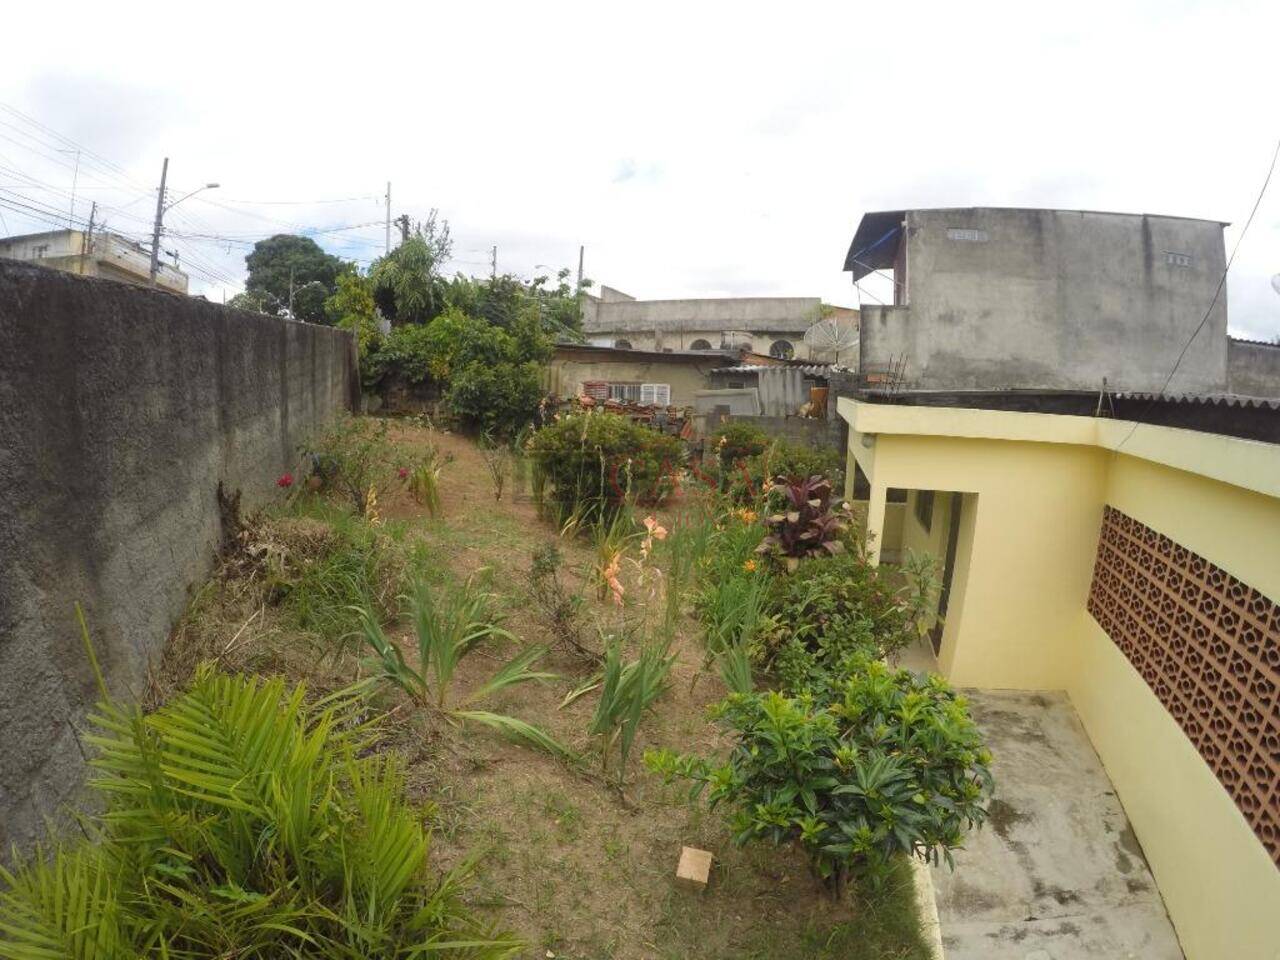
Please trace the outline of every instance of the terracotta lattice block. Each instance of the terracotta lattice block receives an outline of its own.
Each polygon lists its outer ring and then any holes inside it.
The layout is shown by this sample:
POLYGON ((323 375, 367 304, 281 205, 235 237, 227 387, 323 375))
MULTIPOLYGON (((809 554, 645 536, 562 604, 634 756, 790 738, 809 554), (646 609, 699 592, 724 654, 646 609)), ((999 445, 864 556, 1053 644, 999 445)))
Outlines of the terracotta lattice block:
POLYGON ((1280 866, 1280 605, 1192 551, 1108 505, 1105 511, 1088 604, 1089 612, 1148 684, 1223 784, 1275 862, 1280 866))

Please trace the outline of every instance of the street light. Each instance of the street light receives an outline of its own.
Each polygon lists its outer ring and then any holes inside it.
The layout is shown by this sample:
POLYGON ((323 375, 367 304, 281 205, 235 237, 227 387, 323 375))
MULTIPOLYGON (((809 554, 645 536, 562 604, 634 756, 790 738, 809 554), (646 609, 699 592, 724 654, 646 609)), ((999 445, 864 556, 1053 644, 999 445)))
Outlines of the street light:
POLYGON ((184 200, 206 189, 214 189, 219 188, 220 184, 215 182, 211 182, 194 190, 174 201, 164 206, 165 212, 184 200))
POLYGON ((150 285, 155 287, 159 264, 160 238, 162 231, 164 214, 170 209, 191 196, 204 190, 218 188, 219 184, 215 182, 208 183, 166 205, 165 202, 168 160, 167 156, 164 160, 155 216, 149 276, 150 285))

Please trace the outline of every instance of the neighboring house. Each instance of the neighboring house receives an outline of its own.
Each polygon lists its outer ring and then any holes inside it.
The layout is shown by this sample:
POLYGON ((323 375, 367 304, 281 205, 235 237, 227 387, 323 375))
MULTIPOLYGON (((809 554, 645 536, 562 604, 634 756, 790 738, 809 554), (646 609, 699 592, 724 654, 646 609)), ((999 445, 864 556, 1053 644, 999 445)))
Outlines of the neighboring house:
POLYGON ((658 405, 693 406, 697 392, 708 387, 708 372, 715 368, 730 365, 738 360, 738 351, 660 351, 618 348, 588 344, 557 344, 549 364, 549 392, 561 397, 586 395, 601 399, 614 399, 658 405))
MULTIPOLYGON (((1280 939, 1280 592, 1280 401, 1120 392, 1099 408, 1096 390, 947 392, 899 390, 839 399, 839 414, 848 422, 848 497, 857 479, 868 485, 867 526, 873 563, 884 546, 927 551, 942 567, 938 618, 927 664, 978 699, 988 690, 1027 691, 1024 702, 1045 707, 1065 691, 1123 807, 1120 824, 1088 815, 1102 792, 1071 776, 1082 773, 1065 758, 1042 769, 1061 789, 1004 796, 994 831, 975 839, 957 876, 934 872, 949 956, 992 956, 992 937, 1018 956, 1170 956, 1169 951, 1136 941, 1114 950, 1115 941, 1169 917, 1188 960, 1271 957, 1280 939), (1055 823, 1074 823, 1084 838, 1065 862, 1035 852, 1055 823), (1059 886, 1034 890, 1021 873, 1039 863, 1059 886), (981 921, 948 927, 949 916, 968 913, 981 921), (1160 891, 1142 882, 1144 856, 1160 891), (1073 886, 1081 869, 1103 879, 1073 886), (905 506, 893 512, 889 500, 906 491, 905 506), (972 871, 981 844, 983 869, 972 871)), ((987 716, 1033 751, 1033 729, 1011 712, 987 716)), ((1202 247, 1187 242, 1192 256, 1216 256, 1207 236, 1202 247)), ((976 221, 983 230, 999 231, 999 219, 976 221)), ((1207 355, 1191 367, 1208 379, 1207 355)), ((1014 752, 996 763, 1027 763, 1014 752)), ((996 772, 997 799, 1008 781, 996 772)))
POLYGON ((727 407, 726 413, 730 415, 758 415, 781 418, 797 416, 803 406, 812 400, 812 388, 827 388, 832 367, 824 364, 803 364, 798 362, 763 365, 748 358, 745 362, 712 370, 709 387, 698 394, 698 412, 711 413, 719 407, 727 407))
POLYGON ((1102 390, 1104 382, 1111 391, 1160 391, 1188 341, 1192 340, 1167 390, 1197 393, 1245 392, 1265 396, 1280 396, 1280 376, 1257 378, 1256 350, 1228 347, 1226 290, 1215 298, 1225 265, 1223 222, 1164 216, 1036 209, 960 208, 871 212, 862 219, 844 262, 855 282, 880 269, 893 273, 893 305, 863 305, 861 317, 860 371, 872 378, 892 370, 903 386, 939 390, 1023 388, 1102 390))
MULTIPOLYGON (((83 231, 67 229, 41 233, 0 238, 0 257, 31 262, 76 274, 117 280, 138 285, 148 285, 150 281, 150 252, 139 244, 120 235, 108 232, 96 232, 91 235, 83 231)), ((188 275, 170 265, 160 262, 157 275, 157 286, 183 294, 188 293, 188 275)))
POLYGON ((803 341, 805 331, 826 315, 857 325, 858 311, 847 308, 824 306, 818 298, 718 298, 667 300, 640 300, 603 285, 598 296, 586 296, 583 300, 583 331, 591 344, 627 349, 669 351, 711 351, 744 349, 781 358, 810 359, 816 358, 803 341))

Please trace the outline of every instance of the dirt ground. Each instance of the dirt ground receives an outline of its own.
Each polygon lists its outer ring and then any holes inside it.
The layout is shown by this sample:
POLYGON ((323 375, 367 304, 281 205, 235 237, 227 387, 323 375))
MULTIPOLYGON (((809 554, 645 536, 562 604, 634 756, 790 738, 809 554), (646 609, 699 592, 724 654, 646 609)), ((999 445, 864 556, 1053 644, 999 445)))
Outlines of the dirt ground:
MULTIPOLYGON (((390 713, 383 742, 406 756, 411 798, 424 804, 434 831, 432 865, 444 870, 478 854, 471 904, 527 941, 525 956, 537 958, 761 958, 923 958, 906 870, 885 891, 836 906, 825 897, 801 858, 786 849, 732 847, 720 813, 688 801, 686 787, 666 787, 643 767, 645 747, 724 753, 726 743, 706 717, 707 707, 725 694, 715 671, 701 674, 696 624, 687 612, 680 626, 670 689, 642 724, 628 767, 622 795, 588 772, 478 727, 455 728, 412 708, 398 691, 378 694, 390 713), (705 848, 715 855, 711 887, 691 894, 673 883, 681 845, 705 848)), ((393 440, 407 451, 430 441, 451 458, 440 478, 442 509, 435 519, 402 491, 379 491, 378 507, 390 534, 425 566, 428 578, 457 582, 473 576, 487 577, 507 616, 503 626, 526 643, 545 643, 553 649, 540 666, 559 675, 554 681, 520 684, 483 705, 539 725, 573 749, 598 758, 587 732, 596 699, 591 693, 562 708, 565 695, 591 676, 594 668, 562 648, 527 596, 531 553, 543 541, 556 541, 565 558, 561 577, 571 581, 590 570, 591 544, 559 535, 554 525, 542 519, 517 475, 497 503, 481 452, 467 439, 402 422, 393 426, 393 440)), ((297 640, 279 613, 234 601, 234 585, 223 583, 178 633, 174 663, 221 655, 227 667, 285 673, 324 689, 350 682, 362 671, 358 649, 325 656, 297 640), (226 654, 219 654, 244 617, 249 619, 226 654)), ((621 609, 588 593, 583 616, 606 631, 619 631, 644 619, 646 590, 630 567, 629 604, 621 609)), ((493 644, 463 661, 456 684, 462 695, 512 652, 493 644)), ((679 514, 678 500, 659 515, 669 525, 679 514)), ((168 685, 183 672, 171 664, 168 685)))

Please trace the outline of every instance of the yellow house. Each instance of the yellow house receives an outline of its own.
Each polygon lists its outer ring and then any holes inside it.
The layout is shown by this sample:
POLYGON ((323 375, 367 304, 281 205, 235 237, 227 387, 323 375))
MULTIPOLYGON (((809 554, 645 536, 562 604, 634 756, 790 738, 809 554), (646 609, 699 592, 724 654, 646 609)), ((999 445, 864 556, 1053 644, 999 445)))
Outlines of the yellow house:
POLYGON ((945 579, 935 646, 939 670, 958 686, 1067 692, 1137 835, 1185 953, 1190 960, 1276 960, 1280 947, 1280 443, 1280 410, 1259 402, 1216 408, 1190 398, 1131 398, 1117 416, 1093 416, 1096 393, 1077 414, 1061 403, 1031 413, 1034 404, 1008 393, 967 401, 963 395, 840 398, 838 411, 848 423, 848 496, 858 470, 869 485, 867 520, 873 548, 927 550, 941 562, 945 579), (895 518, 888 491, 909 491, 895 518))

